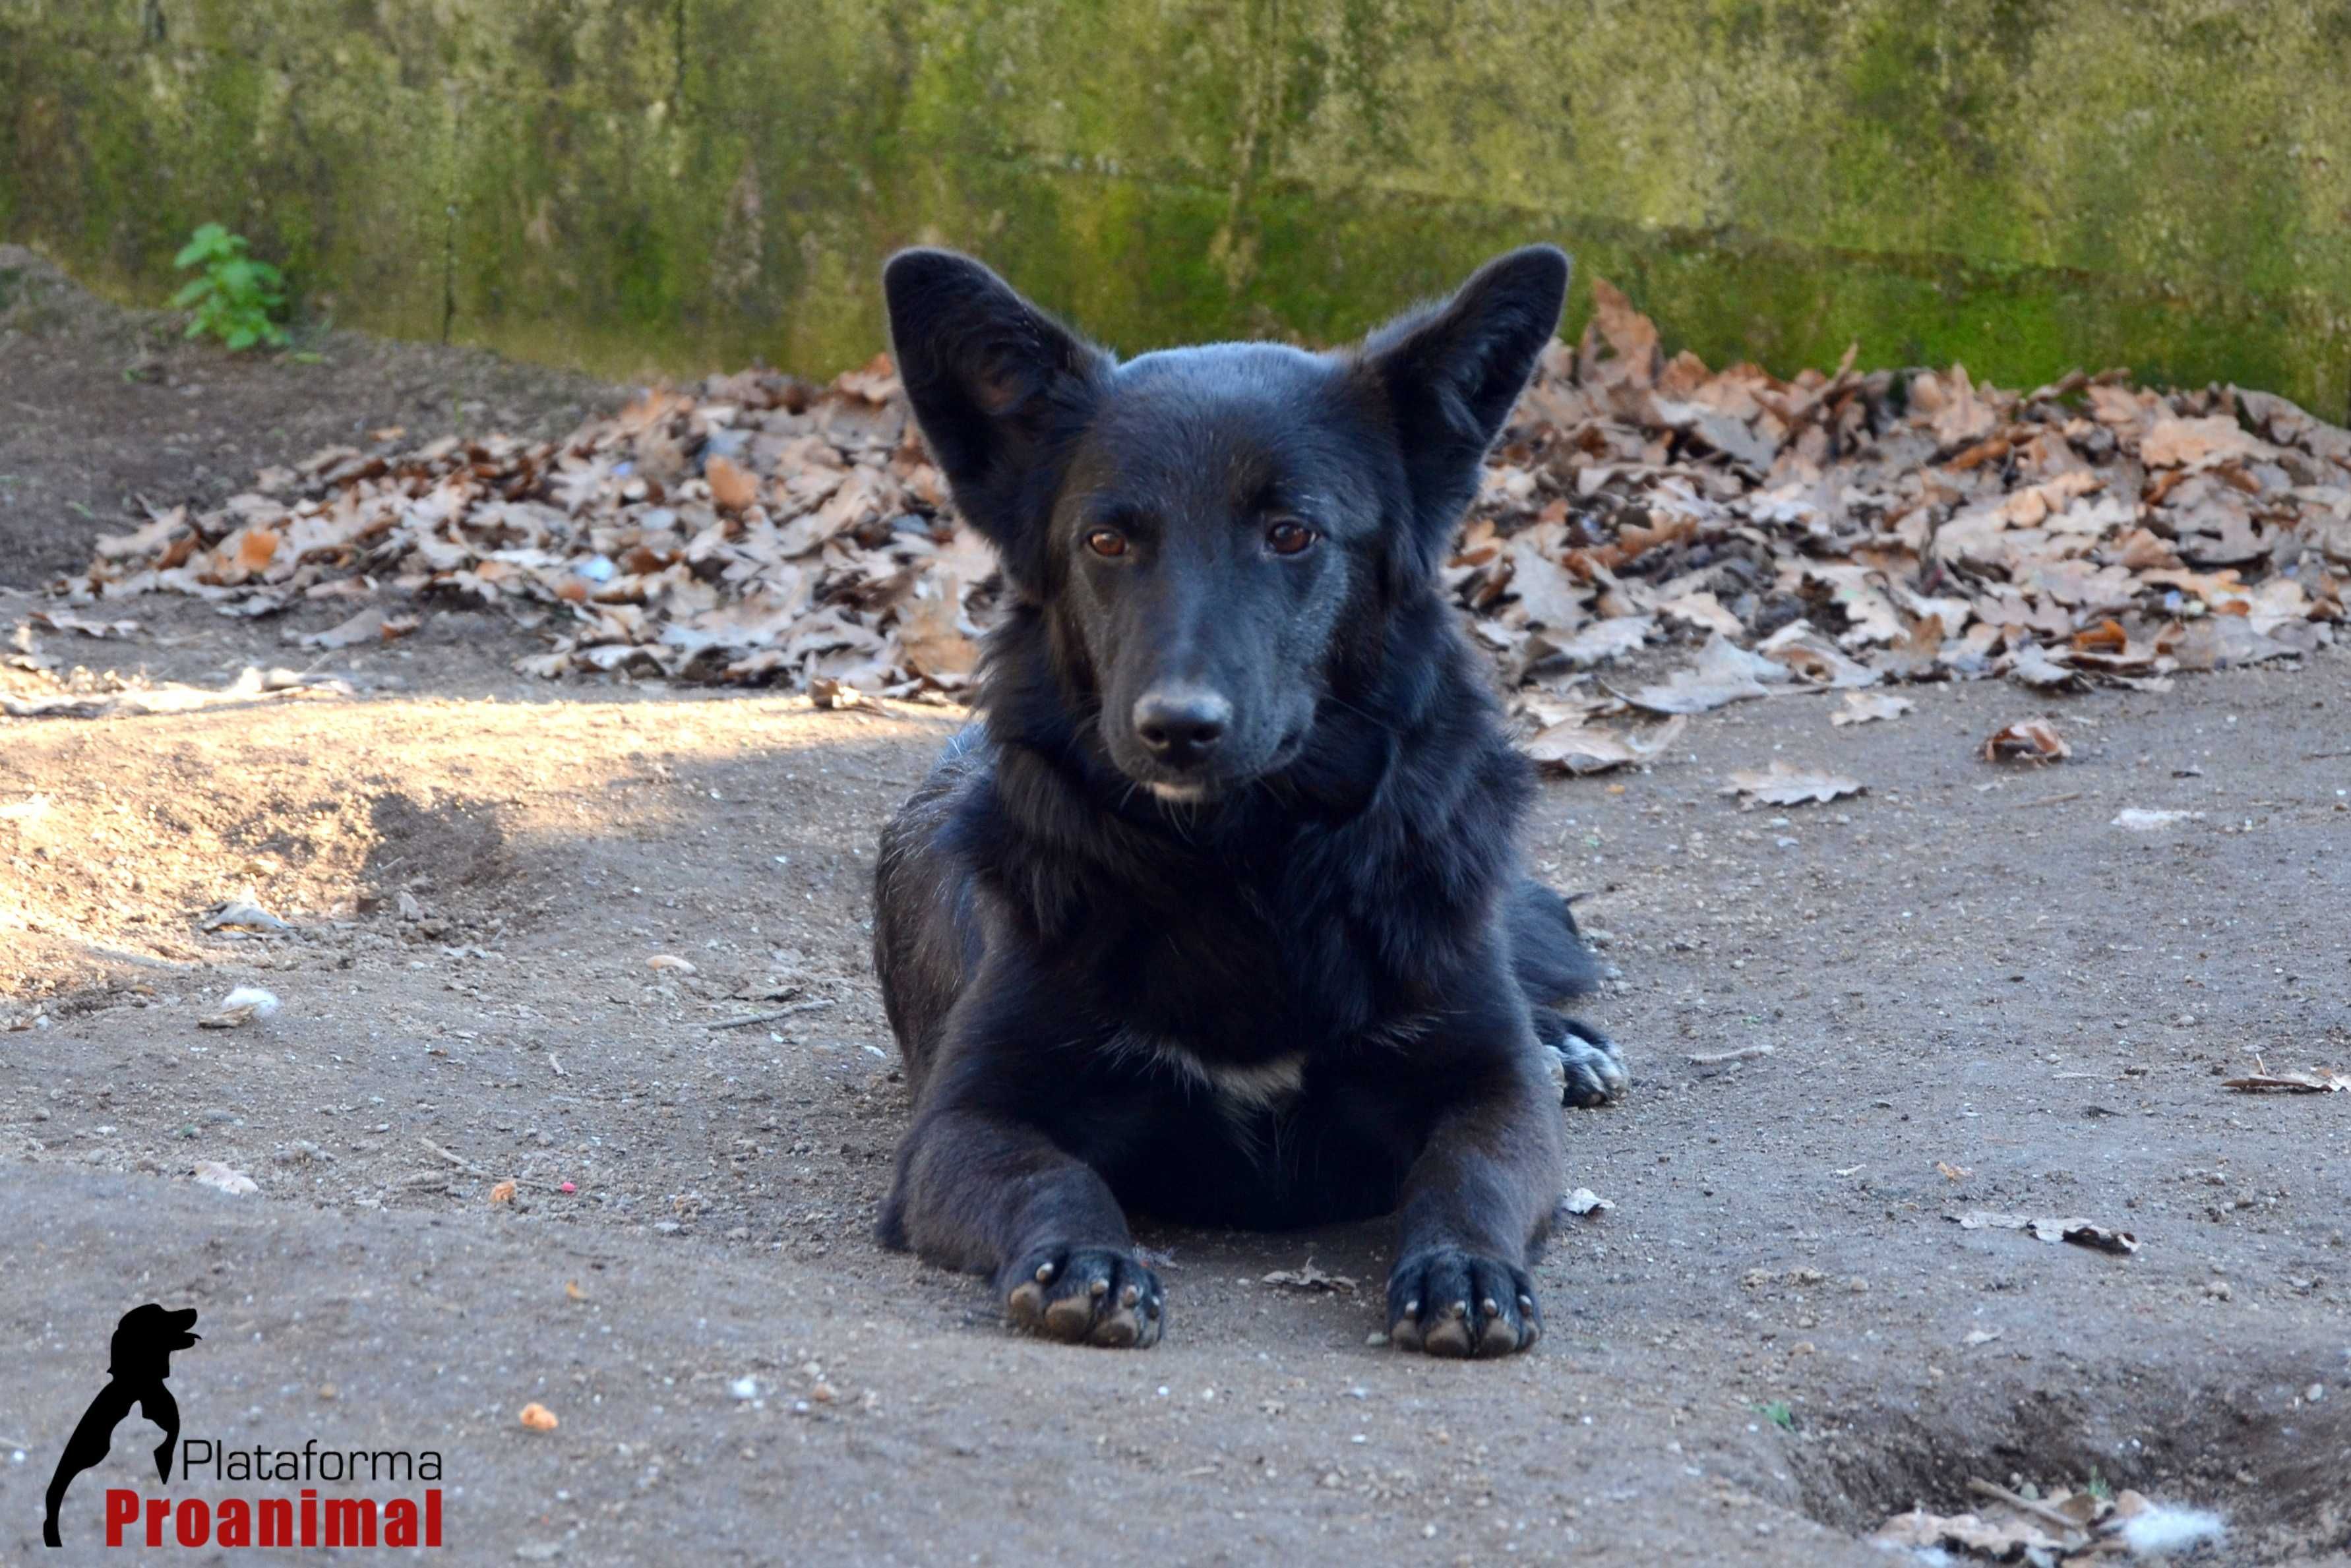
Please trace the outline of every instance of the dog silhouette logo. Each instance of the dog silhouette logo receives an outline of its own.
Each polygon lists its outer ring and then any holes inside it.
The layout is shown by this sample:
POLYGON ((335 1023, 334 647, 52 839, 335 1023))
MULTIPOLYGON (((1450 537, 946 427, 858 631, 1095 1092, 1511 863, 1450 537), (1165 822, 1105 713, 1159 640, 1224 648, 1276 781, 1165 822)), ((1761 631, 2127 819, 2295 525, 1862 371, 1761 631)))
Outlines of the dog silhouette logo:
POLYGON ((63 1450, 47 1492, 44 1540, 48 1548, 61 1546, 58 1515, 66 1492, 76 1477, 106 1459, 116 1427, 134 1406, 165 1435, 154 1452, 159 1478, 167 1484, 182 1426, 178 1406, 166 1386, 171 1353, 194 1346, 201 1337, 191 1332, 198 1314, 194 1308, 171 1311, 150 1301, 123 1314, 111 1337, 108 1382, 94 1397, 63 1450))

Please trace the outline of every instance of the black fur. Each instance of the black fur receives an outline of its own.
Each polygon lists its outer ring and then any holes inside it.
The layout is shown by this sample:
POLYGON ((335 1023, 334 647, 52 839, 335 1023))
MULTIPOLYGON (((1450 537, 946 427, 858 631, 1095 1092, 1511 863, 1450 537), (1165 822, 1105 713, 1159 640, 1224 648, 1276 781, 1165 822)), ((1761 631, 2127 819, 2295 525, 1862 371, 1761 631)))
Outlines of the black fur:
POLYGON ((883 835, 877 883, 876 966, 918 1103, 881 1226, 884 1241, 993 1278, 1016 1322, 1056 1338, 1147 1345, 1165 1323, 1160 1284, 1134 1252, 1126 1209, 1196 1223, 1280 1228, 1401 1211, 1388 1318, 1396 1343, 1446 1354, 1499 1354, 1533 1343, 1541 1320, 1526 1269, 1562 1185, 1561 1098, 1594 1104, 1625 1085, 1614 1047, 1558 1009, 1594 980, 1565 901, 1525 878, 1514 837, 1532 781, 1434 576, 1490 444, 1556 325, 1569 266, 1558 250, 1534 246, 1492 262, 1449 301, 1410 314, 1346 354, 1229 343, 1117 361, 1065 330, 975 261, 944 252, 904 252, 884 272, 895 351, 916 415, 964 512, 1001 550, 1014 609, 989 643, 979 694, 985 726, 966 731, 883 835))

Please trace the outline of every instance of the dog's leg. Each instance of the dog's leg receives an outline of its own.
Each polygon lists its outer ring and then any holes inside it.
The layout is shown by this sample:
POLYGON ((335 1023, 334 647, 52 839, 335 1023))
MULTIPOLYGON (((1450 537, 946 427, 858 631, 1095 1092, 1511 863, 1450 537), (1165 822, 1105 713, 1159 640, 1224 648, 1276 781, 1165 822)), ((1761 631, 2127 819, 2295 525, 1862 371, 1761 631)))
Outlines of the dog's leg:
POLYGON ((1563 1141, 1556 1097, 1533 1041, 1497 1053, 1437 1120, 1425 1146, 1404 1180, 1399 1254, 1388 1283, 1389 1333, 1395 1346, 1444 1356, 1499 1355, 1531 1347, 1541 1334, 1541 1310, 1527 1264, 1561 1192, 1564 1166, 1563 1141))
POLYGON ((160 1479, 168 1485, 171 1479, 170 1471, 181 1428, 180 1412, 174 1398, 160 1379, 144 1391, 140 1403, 141 1415, 164 1433, 163 1440, 153 1451, 160 1479))
POLYGON ((131 1407, 131 1396, 120 1383, 110 1381, 96 1395, 62 1451, 47 1492, 44 1528, 45 1545, 59 1546, 59 1511, 69 1486, 78 1475, 106 1460, 114 1430, 131 1407))
POLYGON ((1046 1338, 1113 1347, 1147 1347, 1159 1340, 1165 1317, 1162 1290, 1155 1273, 1137 1259, 1123 1209, 1101 1174, 1059 1147, 1043 1131, 991 1111, 950 1103, 927 1107, 909 1134, 883 1225, 927 1259, 989 1274, 1012 1322, 1046 1338))
POLYGON ((1586 1108, 1623 1098, 1631 1084, 1620 1047, 1602 1032, 1562 1011, 1567 1001, 1593 994, 1599 987, 1603 967, 1585 946, 1567 900, 1530 878, 1523 878, 1517 885, 1508 911, 1513 969, 1532 1010, 1537 1033, 1556 1061, 1555 1077, 1563 1103, 1586 1108))
POLYGON ((1554 1064, 1554 1082, 1561 1102, 1573 1107, 1593 1107, 1624 1098, 1631 1082, 1618 1045, 1598 1030, 1545 1006, 1533 1008, 1534 1025, 1554 1064))

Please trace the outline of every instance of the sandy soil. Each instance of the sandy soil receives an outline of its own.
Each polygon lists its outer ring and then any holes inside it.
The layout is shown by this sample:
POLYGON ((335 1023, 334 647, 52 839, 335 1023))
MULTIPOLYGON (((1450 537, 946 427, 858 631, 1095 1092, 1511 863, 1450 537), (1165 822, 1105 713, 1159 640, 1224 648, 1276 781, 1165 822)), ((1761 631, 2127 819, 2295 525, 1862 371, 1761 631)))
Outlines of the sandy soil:
MULTIPOLYGON (((2129 1486, 2227 1512, 2231 1534, 2201 1562, 2351 1562, 2351 1095, 2251 1098, 2220 1083, 2250 1064, 2351 1069, 2351 658, 2183 680, 2172 694, 2040 698, 2003 686, 1928 688, 1900 720, 1838 730, 1823 698, 1792 696, 1706 717, 1651 771, 1547 786, 1529 847, 1589 919, 1620 976, 1593 1015, 1627 1043, 1638 1083, 1624 1104, 1570 1115, 1575 1180, 1615 1206, 1567 1229, 1541 1267, 1552 1333, 1537 1354, 1501 1364, 1435 1364, 1372 1344, 1387 1241, 1381 1227, 1272 1238, 1144 1229, 1168 1262, 1170 1333, 1148 1354, 1068 1350, 1010 1336, 980 1285, 879 1250, 868 1232, 908 1105, 864 954, 874 832, 956 720, 942 709, 813 710, 801 698, 519 680, 506 663, 528 646, 480 617, 437 615, 411 641, 319 665, 352 687, 143 718, 0 720, 0 1329, 21 1349, 0 1389, 0 1562, 36 1556, 37 1492, 102 1368, 113 1316, 141 1300, 197 1305, 204 1342, 174 1361, 187 1433, 246 1444, 433 1448, 444 1455, 453 1562, 1491 1562, 1885 1563, 1860 1536, 1912 1502, 1964 1507, 1967 1479, 2129 1486), (1828 806, 1746 811, 1719 792, 1726 773, 1776 759, 1834 766, 1869 791, 1828 806), (1972 1208, 2085 1217, 2138 1238, 2128 1259, 1952 1222, 1972 1208), (1985 734, 2049 712, 2076 753, 2045 771, 1980 761, 1985 734), (267 987, 282 1009, 243 1029, 200 1029, 235 985, 267 987), (205 910, 249 890, 289 931, 204 930, 205 910), (1309 1260, 1357 1288, 1308 1295, 1261 1280, 1309 1260), (249 1174, 259 1190, 234 1197, 189 1179, 200 1160, 249 1174), (2200 812, 2155 832, 2110 826, 2124 807, 2200 812), (560 1416, 553 1433, 518 1425, 530 1400, 560 1416)), ((122 323, 78 306, 10 341, 41 343, 44 406, 104 443, 11 444, 0 540, 79 549, 57 497, 108 495, 148 422, 104 349, 122 323)), ((62 664, 220 685, 245 664, 293 663, 277 628, 145 604, 135 639, 37 638, 62 664)), ((73 1494, 70 1536, 94 1557, 101 1489, 152 1481, 130 1437, 73 1494)), ((327 424, 385 417, 323 377, 302 395, 327 424)), ((317 366, 211 367, 264 399, 317 366)), ((208 484, 188 460, 146 482, 166 491, 208 484)))

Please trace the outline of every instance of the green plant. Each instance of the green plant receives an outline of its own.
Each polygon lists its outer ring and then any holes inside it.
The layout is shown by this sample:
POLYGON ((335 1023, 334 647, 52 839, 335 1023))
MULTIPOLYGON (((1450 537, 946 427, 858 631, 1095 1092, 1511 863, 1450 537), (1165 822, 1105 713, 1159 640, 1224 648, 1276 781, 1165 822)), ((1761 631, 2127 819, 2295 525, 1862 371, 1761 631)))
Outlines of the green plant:
POLYGON ((232 350, 243 350, 264 341, 279 347, 290 341, 287 333, 271 317, 286 302, 282 274, 274 266, 246 256, 247 241, 216 223, 201 225, 175 258, 174 267, 183 270, 199 267, 203 271, 173 296, 172 307, 193 311, 186 337, 214 336, 232 350))
POLYGON ((1783 1401, 1772 1401, 1757 1405, 1755 1408, 1773 1425, 1784 1430, 1792 1432, 1795 1427, 1793 1413, 1790 1405, 1783 1401))

